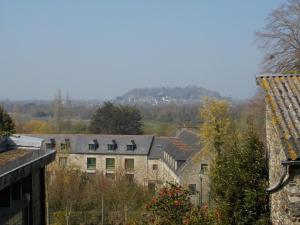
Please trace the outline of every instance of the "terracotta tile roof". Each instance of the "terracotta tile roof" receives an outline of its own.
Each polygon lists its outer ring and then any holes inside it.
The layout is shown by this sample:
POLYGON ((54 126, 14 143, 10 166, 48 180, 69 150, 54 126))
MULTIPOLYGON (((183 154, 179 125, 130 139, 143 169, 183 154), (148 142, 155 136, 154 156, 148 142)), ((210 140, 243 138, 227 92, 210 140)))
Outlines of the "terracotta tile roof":
POLYGON ((299 134, 300 128, 300 75, 273 75, 269 76, 263 76, 257 77, 257 83, 265 90, 266 96, 266 103, 269 107, 271 111, 271 118, 272 122, 276 129, 279 135, 287 157, 287 159, 296 160, 300 158, 300 138, 299 134))
POLYGON ((174 159, 177 160, 186 160, 193 154, 199 149, 193 146, 190 146, 182 142, 180 139, 176 138, 169 138, 169 142, 164 150, 166 152, 174 159))

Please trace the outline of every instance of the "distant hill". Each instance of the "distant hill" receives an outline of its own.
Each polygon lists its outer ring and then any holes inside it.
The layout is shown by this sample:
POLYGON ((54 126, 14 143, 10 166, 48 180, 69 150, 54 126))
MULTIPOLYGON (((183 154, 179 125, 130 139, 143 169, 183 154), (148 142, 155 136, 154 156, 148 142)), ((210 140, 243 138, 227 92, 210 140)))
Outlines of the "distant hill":
POLYGON ((179 103, 200 102, 203 98, 205 96, 213 97, 218 98, 222 98, 218 92, 204 88, 195 86, 187 86, 185 87, 170 87, 148 88, 139 88, 133 89, 129 91, 122 96, 121 97, 117 97, 116 101, 120 103, 144 103, 159 104, 176 103, 181 102, 179 103))

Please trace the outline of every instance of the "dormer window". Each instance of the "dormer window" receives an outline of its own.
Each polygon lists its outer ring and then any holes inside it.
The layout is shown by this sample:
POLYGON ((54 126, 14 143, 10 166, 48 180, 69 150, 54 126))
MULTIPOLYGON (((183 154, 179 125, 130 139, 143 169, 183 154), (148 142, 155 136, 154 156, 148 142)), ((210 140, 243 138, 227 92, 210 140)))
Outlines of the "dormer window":
POLYGON ((67 144, 65 143, 61 143, 60 146, 61 150, 66 150, 67 148, 67 144))
POLYGON ((95 144, 89 144, 89 150, 96 150, 96 148, 95 144))
POLYGON ((131 140, 131 144, 127 145, 127 150, 130 151, 134 151, 136 149, 136 145, 134 140, 131 140))
POLYGON ((50 143, 46 143, 46 149, 49 150, 53 149, 52 146, 52 144, 50 143))
POLYGON ((112 151, 115 150, 114 145, 112 144, 108 144, 108 150, 112 151))
POLYGON ((49 150, 55 149, 56 146, 55 139, 51 138, 50 141, 51 142, 46 143, 46 149, 49 150))
POLYGON ((70 148, 70 140, 71 139, 67 138, 65 140, 66 147, 69 148, 70 148))
POLYGON ((108 150, 111 151, 118 149, 117 148, 117 144, 115 140, 112 140, 112 143, 108 144, 108 150))
POLYGON ((92 143, 89 144, 89 149, 90 151, 94 151, 98 149, 99 145, 97 139, 94 139, 92 143))
POLYGON ((61 150, 65 150, 70 149, 70 139, 67 138, 64 140, 65 141, 60 144, 60 148, 61 150))

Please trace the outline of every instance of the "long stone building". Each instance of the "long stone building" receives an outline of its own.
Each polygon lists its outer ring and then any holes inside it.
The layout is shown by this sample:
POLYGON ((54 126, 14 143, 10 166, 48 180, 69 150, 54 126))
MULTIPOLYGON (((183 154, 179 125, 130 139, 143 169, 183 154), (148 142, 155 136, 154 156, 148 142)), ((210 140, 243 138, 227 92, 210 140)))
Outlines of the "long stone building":
POLYGON ((139 184, 149 188, 149 190, 154 192, 167 183, 177 183, 190 189, 196 203, 208 201, 208 183, 205 178, 207 176, 208 162, 204 160, 202 163, 201 151, 201 147, 198 135, 187 129, 183 129, 174 137, 159 137, 151 135, 119 135, 65 134, 37 135, 37 137, 44 139, 43 147, 47 150, 57 150, 57 159, 55 163, 62 168, 67 166, 72 167, 76 167, 85 172, 90 173, 101 173, 105 176, 113 179, 120 174, 125 176, 130 180, 134 180, 139 184))
POLYGON ((276 225, 289 225, 300 224, 300 138, 299 134, 300 130, 300 75, 266 75, 257 78, 257 82, 265 91, 266 113, 266 129, 269 164, 269 187, 267 191, 270 193, 271 211, 271 215, 272 223, 276 225))
POLYGON ((10 137, 0 137, 0 225, 46 225, 45 194, 45 166, 55 159, 55 150, 41 150, 43 139, 21 136, 12 136, 10 137))

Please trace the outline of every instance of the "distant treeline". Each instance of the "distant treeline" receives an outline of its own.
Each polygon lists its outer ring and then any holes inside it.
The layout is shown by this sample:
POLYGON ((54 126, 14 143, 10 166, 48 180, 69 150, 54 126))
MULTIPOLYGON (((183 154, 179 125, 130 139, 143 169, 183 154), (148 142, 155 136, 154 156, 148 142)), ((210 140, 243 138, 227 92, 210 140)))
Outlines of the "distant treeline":
MULTIPOLYGON (((102 102, 90 101, 73 101, 67 95, 64 99, 59 92, 53 101, 1 101, 0 105, 11 115, 15 122, 17 132, 28 133, 55 133, 59 132, 70 133, 85 133, 90 132, 89 127, 90 122, 94 114, 103 104, 102 102)), ((199 109, 202 103, 175 103, 156 105, 147 104, 129 105, 139 111, 142 119, 143 127, 143 133, 148 134, 168 135, 177 127, 199 127, 202 123, 199 117, 199 109)), ((236 126, 245 127, 249 120, 253 119, 253 124, 264 136, 264 103, 262 95, 259 91, 255 96, 247 100, 241 101, 230 101, 231 106, 231 116, 236 123, 236 126)), ((118 107, 119 103, 113 103, 118 107)))
MULTIPOLYGON (((159 105, 139 104, 135 106, 141 113, 143 121, 152 121, 165 122, 179 124, 194 125, 198 123, 197 114, 201 103, 195 104, 190 104, 169 104, 159 105)), ((14 101, 2 101, 0 104, 7 112, 13 116, 15 114, 20 114, 24 121, 31 119, 37 119, 46 120, 54 116, 54 101, 34 101, 30 102, 14 101)), ((81 102, 81 104, 75 104, 71 103, 68 107, 72 114, 72 118, 78 120, 90 120, 93 114, 99 106, 103 104, 92 104, 81 102)), ((63 100, 63 105, 65 105, 63 100)))

